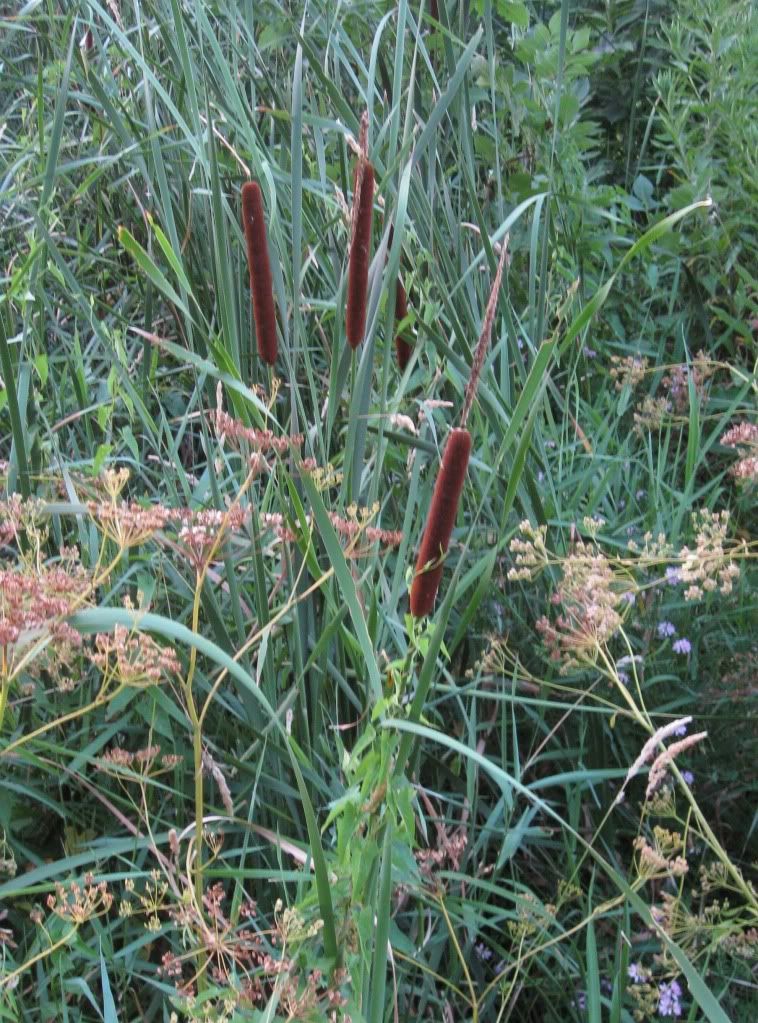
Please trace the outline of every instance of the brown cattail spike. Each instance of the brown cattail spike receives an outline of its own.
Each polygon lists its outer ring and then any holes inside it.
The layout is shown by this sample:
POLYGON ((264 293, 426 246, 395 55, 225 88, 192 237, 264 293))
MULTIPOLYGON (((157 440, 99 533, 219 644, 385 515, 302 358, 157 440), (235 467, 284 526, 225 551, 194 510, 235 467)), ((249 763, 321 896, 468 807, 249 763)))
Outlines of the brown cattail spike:
MULTIPOLYGON (((398 324, 404 320, 408 313, 407 300, 406 292, 404 286, 400 277, 398 277, 396 288, 395 317, 398 324)), ((412 346, 398 333, 395 339, 398 365, 401 372, 405 370, 412 353, 412 346)))
POLYGON ((472 441, 468 430, 459 428, 451 431, 446 444, 434 491, 428 518, 417 560, 410 596, 410 610, 413 617, 421 617, 431 613, 442 574, 444 556, 449 544, 466 475, 472 441))
POLYGON ((262 194, 258 182, 250 181, 242 186, 242 218, 247 247, 250 284, 259 358, 272 366, 276 361, 278 346, 272 278, 267 240, 262 194))
POLYGON ((370 162, 361 156, 356 170, 351 242, 348 269, 348 286, 346 324, 347 341, 354 350, 361 344, 365 335, 369 260, 373 212, 374 170, 370 162))

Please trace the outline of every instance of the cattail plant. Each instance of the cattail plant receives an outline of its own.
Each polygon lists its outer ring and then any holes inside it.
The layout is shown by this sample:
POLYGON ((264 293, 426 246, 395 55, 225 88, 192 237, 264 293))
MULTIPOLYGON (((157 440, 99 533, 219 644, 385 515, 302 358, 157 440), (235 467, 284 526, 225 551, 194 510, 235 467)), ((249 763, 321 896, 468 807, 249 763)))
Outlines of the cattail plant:
POLYGON ((348 286, 346 320, 346 334, 348 342, 354 351, 361 343, 365 334, 367 307, 369 256, 371 240, 375 178, 374 169, 366 155, 367 143, 368 116, 365 112, 361 120, 360 153, 355 172, 350 246, 348 268, 348 286))
POLYGON ((276 362, 278 347, 272 278, 267 240, 262 193, 257 181, 245 182, 242 188, 242 201, 243 225, 247 246, 250 285, 259 357, 270 366, 276 362))
MULTIPOLYGON (((404 320, 408 313, 407 298, 406 291, 400 276, 398 276, 396 287, 395 318, 398 324, 404 320)), ((412 345, 407 342, 398 331, 395 340, 396 350, 398 366, 401 372, 405 370, 413 350, 412 345)))
POLYGON ((460 427, 452 430, 447 439, 440 469, 436 481, 426 527, 422 539, 417 559, 415 573, 410 594, 410 612, 416 618, 431 614, 442 574, 444 560, 451 536, 464 483, 471 450, 472 440, 466 425, 473 402, 492 330, 507 248, 507 237, 503 242, 498 266, 486 309, 481 334, 475 350, 470 376, 465 393, 460 427))
MULTIPOLYGON (((406 317, 408 312, 407 297, 406 291, 399 273, 396 284, 395 318, 396 324, 400 324, 406 317)), ((397 332, 395 338, 395 342, 398 365, 401 372, 405 370, 412 352, 412 346, 397 332)), ((392 246, 394 237, 394 224, 390 224, 387 249, 388 253, 392 246)))

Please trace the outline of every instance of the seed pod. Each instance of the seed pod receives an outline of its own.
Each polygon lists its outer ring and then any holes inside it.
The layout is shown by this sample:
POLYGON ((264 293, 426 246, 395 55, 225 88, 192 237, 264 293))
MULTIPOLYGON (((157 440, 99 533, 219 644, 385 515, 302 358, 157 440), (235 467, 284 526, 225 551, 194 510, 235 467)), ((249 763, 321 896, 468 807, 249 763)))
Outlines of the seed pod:
POLYGON ((448 548, 465 479, 472 443, 471 436, 467 429, 455 428, 448 436, 438 476, 436 481, 430 509, 416 564, 416 570, 410 593, 410 609, 413 616, 418 618, 431 613, 442 574, 444 557, 448 548))
POLYGON ((365 335, 369 260, 373 212, 374 170, 372 164, 362 156, 357 168, 352 221, 352 235, 349 258, 348 273, 348 287, 346 321, 346 334, 348 342, 354 350, 360 345, 365 335))
MULTIPOLYGON (((399 275, 396 287, 395 317, 398 324, 408 315, 406 290, 399 275)), ((412 353, 412 346, 398 333, 395 339, 398 365, 401 372, 404 371, 412 353)))
POLYGON ((276 362, 278 346, 272 279, 261 188, 256 181, 245 182, 242 188, 242 199, 243 227, 246 239, 251 293, 259 357, 270 366, 276 362))

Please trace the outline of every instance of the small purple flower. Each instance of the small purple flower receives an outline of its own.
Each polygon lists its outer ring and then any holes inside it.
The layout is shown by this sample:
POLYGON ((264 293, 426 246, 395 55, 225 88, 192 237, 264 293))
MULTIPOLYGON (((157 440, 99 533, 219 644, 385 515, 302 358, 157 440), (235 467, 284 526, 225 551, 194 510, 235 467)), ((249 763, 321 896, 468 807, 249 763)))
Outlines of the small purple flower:
POLYGON ((545 474, 542 470, 538 470, 537 476, 537 480, 538 484, 543 482, 545 478, 545 474))
POLYGON ((625 686, 629 686, 629 677, 628 673, 622 670, 617 670, 617 676, 620 682, 625 686))
POLYGON ((669 983, 664 983, 659 986, 659 998, 658 1011, 661 1016, 666 1016, 679 1017, 682 1013, 681 1000, 681 988, 678 981, 674 980, 669 983))
POLYGON ((645 977, 642 968, 637 964, 632 963, 628 968, 628 977, 635 983, 640 983, 644 981, 645 977))
POLYGON ((487 962, 493 958, 493 951, 483 942, 475 944, 474 949, 477 955, 482 961, 487 962))
POLYGON ((663 639, 674 636, 676 634, 676 630, 673 624, 667 621, 661 621, 657 627, 658 636, 663 639))
POLYGON ((517 337, 517 346, 519 350, 523 350, 524 348, 524 343, 523 339, 519 337, 518 339, 517 337))
POLYGON ((621 594, 621 600, 630 606, 634 604, 636 600, 636 594, 632 591, 627 591, 621 594))
POLYGON ((685 736, 687 733, 687 724, 682 724, 678 728, 674 730, 673 735, 679 737, 685 736))
POLYGON ((674 642, 672 646, 673 651, 678 654, 689 655, 691 651, 691 642, 686 638, 682 637, 674 642))
POLYGON ((585 345, 583 349, 584 355, 589 359, 595 359, 597 356, 597 352, 589 346, 585 345))
POLYGON ((671 586, 674 586, 681 582, 681 573, 678 567, 670 566, 666 568, 665 575, 667 583, 671 586))
POLYGON ((580 1011, 585 1011, 587 1002, 586 995, 584 991, 578 991, 576 997, 575 1002, 580 1011))
POLYGON ((686 784, 690 786, 694 783, 694 775, 690 770, 686 770, 682 772, 682 777, 686 784))

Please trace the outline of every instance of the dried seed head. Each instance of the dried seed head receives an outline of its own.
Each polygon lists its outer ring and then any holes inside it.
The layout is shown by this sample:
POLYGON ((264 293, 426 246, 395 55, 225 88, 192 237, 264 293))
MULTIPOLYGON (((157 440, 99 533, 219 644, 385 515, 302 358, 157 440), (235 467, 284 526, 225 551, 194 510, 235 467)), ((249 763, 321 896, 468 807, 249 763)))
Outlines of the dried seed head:
POLYGON ((266 233, 264 210, 261 189, 256 181, 245 182, 242 188, 242 217, 247 246, 249 274, 258 350, 260 358, 271 366, 276 362, 278 347, 272 279, 266 233))
POLYGON ((368 284, 368 273, 373 211, 374 169, 368 160, 361 158, 356 168, 352 231, 348 271, 348 289, 346 323, 346 334, 348 342, 354 350, 361 344, 365 333, 368 284))
POLYGON ((442 574, 443 562, 449 544, 464 483, 471 449, 471 436, 466 429, 454 429, 448 437, 434 491, 426 527, 419 551, 410 598, 410 610, 413 617, 421 617, 431 613, 442 574))

